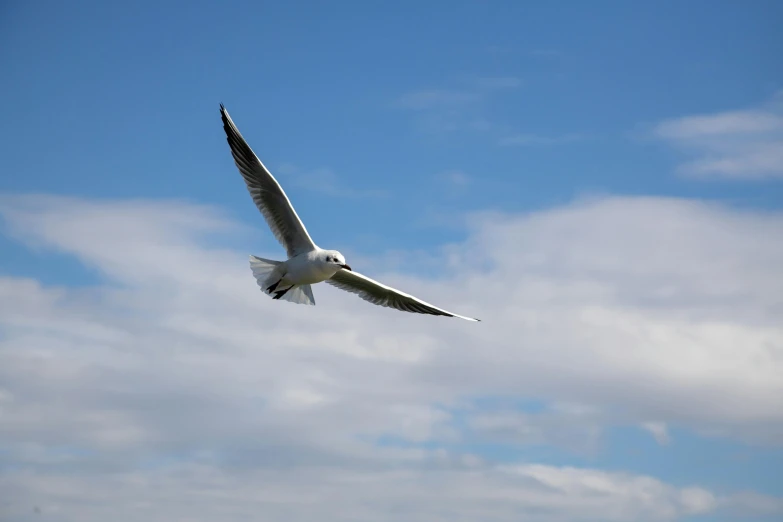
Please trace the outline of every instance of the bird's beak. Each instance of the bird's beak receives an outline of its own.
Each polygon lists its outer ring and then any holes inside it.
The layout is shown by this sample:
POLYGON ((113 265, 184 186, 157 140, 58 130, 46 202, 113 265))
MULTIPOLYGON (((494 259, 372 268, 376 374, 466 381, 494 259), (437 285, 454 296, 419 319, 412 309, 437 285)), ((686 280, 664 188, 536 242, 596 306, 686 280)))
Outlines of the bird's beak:
POLYGON ((349 271, 353 271, 352 270, 350 266, 346 264, 342 264, 341 267, 341 268, 345 269, 349 271))

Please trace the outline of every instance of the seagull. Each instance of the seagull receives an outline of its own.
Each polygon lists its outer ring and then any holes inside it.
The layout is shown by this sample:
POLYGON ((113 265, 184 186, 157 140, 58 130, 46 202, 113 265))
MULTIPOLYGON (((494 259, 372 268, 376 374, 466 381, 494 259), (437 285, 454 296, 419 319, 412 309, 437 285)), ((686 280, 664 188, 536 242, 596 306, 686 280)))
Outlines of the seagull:
POLYGON ((275 261, 250 255, 250 264, 253 275, 262 291, 276 300, 280 299, 299 304, 316 305, 311 286, 322 281, 352 293, 373 304, 408 312, 458 318, 473 321, 480 320, 453 313, 437 307, 406 293, 390 287, 352 270, 339 251, 322 249, 314 243, 281 186, 248 145, 222 104, 220 104, 221 118, 235 164, 242 175, 252 198, 276 238, 286 250, 288 259, 284 261, 275 261))

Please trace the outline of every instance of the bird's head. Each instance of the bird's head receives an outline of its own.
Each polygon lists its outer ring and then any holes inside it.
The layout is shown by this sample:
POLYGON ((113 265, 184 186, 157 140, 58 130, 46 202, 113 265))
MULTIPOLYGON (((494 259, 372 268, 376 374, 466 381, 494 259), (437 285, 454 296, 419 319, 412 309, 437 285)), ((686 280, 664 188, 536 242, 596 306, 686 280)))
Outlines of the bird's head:
POLYGON ((341 253, 335 250, 325 251, 325 260, 327 264, 332 265, 351 271, 351 266, 347 265, 344 257, 341 253))

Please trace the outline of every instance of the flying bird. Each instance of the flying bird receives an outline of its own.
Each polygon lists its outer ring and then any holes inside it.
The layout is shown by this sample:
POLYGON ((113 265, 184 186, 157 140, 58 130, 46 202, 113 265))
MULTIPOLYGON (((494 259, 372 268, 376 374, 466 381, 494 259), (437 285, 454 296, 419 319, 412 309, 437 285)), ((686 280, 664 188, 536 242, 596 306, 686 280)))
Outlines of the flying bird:
POLYGON ((281 299, 300 304, 315 305, 311 284, 325 282, 352 293, 371 303, 407 312, 459 318, 471 321, 480 321, 447 311, 353 271, 339 251, 322 249, 314 243, 281 186, 256 155, 244 139, 222 103, 220 109, 224 129, 235 163, 243 177, 252 198, 276 238, 286 250, 288 259, 284 261, 275 261, 250 255, 250 265, 254 276, 261 290, 274 299, 281 299))

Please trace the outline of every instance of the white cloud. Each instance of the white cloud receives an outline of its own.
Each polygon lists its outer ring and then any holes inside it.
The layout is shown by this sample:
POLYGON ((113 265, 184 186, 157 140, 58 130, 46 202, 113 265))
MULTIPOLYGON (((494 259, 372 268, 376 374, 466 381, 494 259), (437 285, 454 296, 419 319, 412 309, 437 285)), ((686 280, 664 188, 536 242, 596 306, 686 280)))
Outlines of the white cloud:
POLYGON ((17 504, 38 505, 43 515, 55 516, 57 520, 86 522, 107 520, 128 521, 141 520, 160 521, 176 519, 197 520, 245 520, 249 517, 275 520, 308 521, 312 520, 431 521, 518 520, 527 516, 546 522, 603 520, 608 521, 666 521, 711 511, 717 503, 711 492, 698 488, 675 488, 650 477, 575 468, 532 465, 493 467, 472 461, 454 461, 443 456, 431 455, 419 460, 416 467, 354 470, 347 471, 318 466, 223 469, 204 463, 152 466, 146 471, 105 473, 102 481, 91 481, 83 474, 70 475, 55 473, 44 475, 24 473, 13 483, 0 483, 11 496, 10 514, 21 519, 33 510, 22 511, 17 504))
POLYGON ((696 158, 681 165, 679 170, 686 175, 705 178, 749 179, 783 178, 783 95, 779 95, 761 108, 691 116, 665 121, 657 125, 654 131, 656 136, 692 154, 696 158))
POLYGON ((747 491, 733 494, 721 500, 722 508, 741 517, 749 513, 765 516, 783 515, 783 499, 778 497, 774 497, 747 491))
POLYGON ((596 412, 564 410, 556 407, 540 413, 529 413, 507 408, 495 411, 484 411, 477 409, 469 414, 469 426, 479 440, 506 443, 517 445, 548 445, 563 448, 577 454, 593 454, 597 451, 602 434, 603 420, 596 412))
POLYGON ((641 424, 641 427, 650 433, 655 439, 659 444, 664 445, 670 444, 671 440, 666 423, 660 422, 646 422, 641 424))
POLYGON ((741 134, 760 133, 779 130, 783 130, 783 117, 773 113, 755 110, 747 110, 721 113, 710 115, 692 116, 664 122, 657 126, 657 133, 660 137, 672 139, 694 139, 709 136, 732 134, 741 134))
POLYGON ((276 302, 259 293, 247 266, 247 253, 216 246, 213 239, 237 227, 207 207, 174 202, 100 201, 38 197, 8 197, 0 200, 0 210, 15 237, 39 249, 51 248, 74 256, 100 272, 102 280, 88 287, 46 286, 32 279, 0 277, 0 456, 7 464, 0 473, 1 507, 21 521, 37 506, 62 520, 245 519, 255 517, 296 520, 341 511, 334 519, 389 520, 517 520, 522 513, 544 520, 665 520, 712 510, 777 510, 779 498, 722 496, 698 487, 678 488, 638 474, 486 460, 460 447, 466 432, 455 419, 460 415, 487 444, 499 439, 522 445, 559 436, 553 443, 577 450, 579 436, 599 437, 606 424, 674 423, 688 429, 764 444, 783 443, 783 334, 780 303, 783 282, 783 215, 743 212, 691 201, 648 198, 607 198, 525 215, 480 214, 468 219, 469 237, 439 253, 448 268, 438 280, 373 271, 371 261, 354 268, 484 321, 478 324, 411 315, 376 307, 324 285, 316 287, 316 308, 276 302), (550 408, 540 415, 465 407, 465 400, 486 395, 546 400, 550 408), (378 446, 379 438, 403 443, 378 446))

